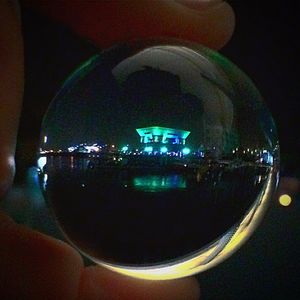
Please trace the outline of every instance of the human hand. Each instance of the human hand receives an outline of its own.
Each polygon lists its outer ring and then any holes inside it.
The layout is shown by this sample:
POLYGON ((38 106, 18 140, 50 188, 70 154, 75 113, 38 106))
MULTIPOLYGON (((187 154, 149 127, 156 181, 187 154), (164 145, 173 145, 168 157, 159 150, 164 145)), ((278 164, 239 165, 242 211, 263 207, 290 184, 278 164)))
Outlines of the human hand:
MULTIPOLYGON (((199 299, 199 288, 196 279, 190 278, 168 281, 142 281, 119 275, 99 267, 84 268, 81 257, 73 248, 62 242, 14 223, 6 215, 0 214, 0 241, 1 245, 0 256, 0 299, 70 299, 139 299, 199 299)), ((224 2, 216 0, 208 1, 107 1, 103 2, 37 1, 32 0, 25 3, 32 7, 66 25, 83 37, 88 39, 101 48, 129 39, 162 36, 189 39, 217 49, 223 46, 231 36, 234 25, 234 18, 230 6, 224 2)), ((19 114, 21 105, 23 81, 23 67, 22 40, 19 20, 13 6, 7 2, 0 2, 0 63, 2 70, 0 77, 0 139, 2 147, 0 155, 0 190, 2 194, 7 190, 12 181, 14 172, 14 154, 19 114)))

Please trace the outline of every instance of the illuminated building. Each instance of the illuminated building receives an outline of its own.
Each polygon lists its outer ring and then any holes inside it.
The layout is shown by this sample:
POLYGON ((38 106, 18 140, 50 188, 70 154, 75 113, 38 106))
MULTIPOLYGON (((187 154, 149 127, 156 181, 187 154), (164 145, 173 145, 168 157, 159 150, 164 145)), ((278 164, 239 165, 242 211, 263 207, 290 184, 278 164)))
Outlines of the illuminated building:
POLYGON ((141 144, 144 144, 144 151, 149 153, 156 152, 166 153, 169 152, 181 152, 182 148, 186 149, 186 155, 188 151, 187 150, 188 148, 182 146, 186 144, 186 139, 189 135, 191 131, 187 131, 178 129, 156 126, 150 126, 152 127, 138 128, 136 130, 140 137, 141 144))

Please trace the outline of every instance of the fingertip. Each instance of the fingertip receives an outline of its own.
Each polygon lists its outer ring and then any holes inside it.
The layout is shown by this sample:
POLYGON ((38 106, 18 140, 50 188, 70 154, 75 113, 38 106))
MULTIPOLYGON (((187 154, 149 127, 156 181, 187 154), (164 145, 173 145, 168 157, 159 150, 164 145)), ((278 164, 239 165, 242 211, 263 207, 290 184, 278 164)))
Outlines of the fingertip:
POLYGON ((212 45, 212 48, 217 49, 219 49, 225 46, 229 41, 231 39, 234 32, 235 26, 235 14, 233 9, 230 4, 224 1, 217 6, 216 5, 216 10, 217 10, 219 14, 221 14, 218 24, 218 26, 215 31, 216 33, 216 37, 214 41, 215 45, 212 45))
MULTIPOLYGON (((213 49, 219 49, 226 45, 231 38, 233 34, 235 26, 235 16, 232 6, 225 1, 220 1, 216 0, 212 1, 195 1, 177 0, 180 6, 186 8, 186 15, 182 24, 179 29, 184 32, 179 34, 183 34, 186 38, 200 43, 213 49)), ((181 12, 183 16, 185 15, 181 12)))
POLYGON ((173 280, 158 281, 154 281, 137 279, 122 275, 116 273, 97 266, 94 266, 83 269, 81 276, 81 280, 79 294, 79 300, 108 299, 112 300, 117 299, 127 300, 131 299, 148 300, 169 300, 184 299, 195 300, 200 298, 200 289, 197 279, 192 277, 173 280))

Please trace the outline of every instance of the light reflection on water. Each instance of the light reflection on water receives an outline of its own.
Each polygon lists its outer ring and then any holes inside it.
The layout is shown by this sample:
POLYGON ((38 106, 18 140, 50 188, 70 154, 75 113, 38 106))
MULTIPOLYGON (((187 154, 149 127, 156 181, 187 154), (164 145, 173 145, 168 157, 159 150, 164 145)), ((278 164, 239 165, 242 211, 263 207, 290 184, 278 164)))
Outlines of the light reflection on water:
POLYGON ((166 190, 177 189, 185 189, 186 187, 186 179, 181 175, 174 174, 172 175, 165 176, 159 175, 153 175, 137 176, 133 178, 133 186, 136 190, 140 190, 146 192, 158 192, 166 190))

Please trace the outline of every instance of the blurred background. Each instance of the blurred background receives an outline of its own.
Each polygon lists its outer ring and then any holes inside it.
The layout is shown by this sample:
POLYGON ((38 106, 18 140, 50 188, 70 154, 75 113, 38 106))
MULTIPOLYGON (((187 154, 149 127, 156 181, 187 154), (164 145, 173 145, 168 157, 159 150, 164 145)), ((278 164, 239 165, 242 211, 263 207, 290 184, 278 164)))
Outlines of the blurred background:
MULTIPOLYGON (((300 262, 299 258, 300 248, 300 198, 299 194, 300 184, 300 138, 299 121, 300 117, 298 40, 299 36, 299 1, 273 1, 268 3, 257 1, 237 1, 230 1, 236 13, 236 29, 231 41, 221 52, 248 74, 261 92, 273 116, 277 126, 281 150, 281 185, 272 202, 270 210, 259 228, 248 242, 235 254, 221 265, 198 276, 202 289, 203 299, 299 299, 300 262), (287 207, 280 204, 279 199, 282 194, 288 194, 291 198, 291 202, 287 207)), ((43 199, 37 185, 37 176, 34 167, 41 120, 49 103, 68 75, 81 63, 100 50, 77 36, 64 26, 47 19, 28 8, 22 7, 22 13, 25 47, 25 96, 17 148, 17 174, 14 187, 1 206, 12 215, 16 220, 48 233, 59 236, 52 220, 49 216, 43 199), (17 203, 17 207, 10 204, 17 203)))

